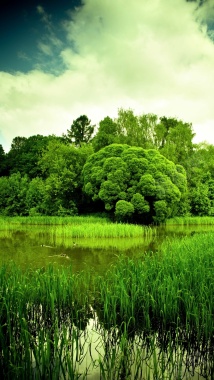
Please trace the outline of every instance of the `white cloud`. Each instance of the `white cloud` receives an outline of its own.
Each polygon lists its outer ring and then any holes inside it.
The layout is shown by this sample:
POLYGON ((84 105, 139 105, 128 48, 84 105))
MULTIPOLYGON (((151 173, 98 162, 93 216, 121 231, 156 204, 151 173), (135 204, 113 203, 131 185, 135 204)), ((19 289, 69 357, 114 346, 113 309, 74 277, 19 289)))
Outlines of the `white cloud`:
POLYGON ((41 41, 38 43, 38 47, 40 51, 46 55, 52 56, 51 55, 53 54, 52 47, 46 43, 45 43, 41 41))
POLYGON ((39 15, 40 15, 43 22, 46 26, 47 29, 52 29, 52 26, 51 17, 45 10, 43 6, 39 5, 37 7, 37 11, 39 15))
MULTIPOLYGON (((86 113, 94 124, 107 115, 116 117, 118 107, 133 108, 136 113, 155 113, 161 116, 172 116, 194 124, 197 141, 206 140, 214 144, 214 135, 212 125, 214 119, 213 98, 214 58, 214 45, 196 20, 195 4, 179 0, 152 0, 148 1, 136 0, 129 2, 122 0, 85 0, 84 6, 71 13, 72 17, 64 23, 67 39, 66 48, 62 49, 60 55, 66 69, 57 76, 37 70, 26 73, 0 73, 1 88, 0 99, 0 123, 2 135, 9 142, 16 136, 29 136, 33 134, 60 134, 66 131, 74 119, 86 113)), ((41 6, 38 10, 46 23, 52 28, 50 19, 41 6)), ((50 35, 58 41, 51 30, 50 35)), ((54 42, 49 41, 50 50, 54 42)))
MULTIPOLYGON (((56 60, 54 56, 59 54, 59 50, 62 49, 62 44, 63 46, 61 39, 57 37, 54 24, 52 21, 52 18, 50 14, 48 14, 42 6, 38 5, 37 7, 37 11, 38 13, 41 17, 42 24, 44 25, 46 31, 45 33, 41 33, 40 38, 37 43, 37 47, 40 52, 41 53, 50 58, 55 61, 56 60)), ((46 61, 41 63, 41 59, 45 57, 40 56, 40 60, 39 64, 36 65, 42 68, 41 69, 46 65, 47 65, 46 61)), ((57 27, 56 30, 57 32, 57 27)))

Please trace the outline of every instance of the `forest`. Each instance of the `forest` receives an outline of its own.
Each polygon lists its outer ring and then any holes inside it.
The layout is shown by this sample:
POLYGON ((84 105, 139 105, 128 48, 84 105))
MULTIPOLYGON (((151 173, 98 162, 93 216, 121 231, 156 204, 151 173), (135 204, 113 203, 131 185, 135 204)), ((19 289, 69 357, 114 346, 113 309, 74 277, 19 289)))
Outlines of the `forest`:
POLYGON ((177 216, 214 216, 214 146, 205 142, 198 144, 193 144, 194 132, 191 123, 184 122, 175 118, 159 117, 154 114, 135 115, 133 110, 120 108, 118 112, 117 118, 113 119, 108 116, 101 120, 98 127, 93 126, 85 114, 74 120, 69 130, 60 136, 53 135, 45 136, 39 134, 28 137, 17 136, 13 139, 9 152, 5 153, 3 148, 0 144, 0 216, 35 216, 39 215, 58 216, 95 214, 108 215, 113 221, 146 224, 157 224, 164 223, 167 219, 177 216))

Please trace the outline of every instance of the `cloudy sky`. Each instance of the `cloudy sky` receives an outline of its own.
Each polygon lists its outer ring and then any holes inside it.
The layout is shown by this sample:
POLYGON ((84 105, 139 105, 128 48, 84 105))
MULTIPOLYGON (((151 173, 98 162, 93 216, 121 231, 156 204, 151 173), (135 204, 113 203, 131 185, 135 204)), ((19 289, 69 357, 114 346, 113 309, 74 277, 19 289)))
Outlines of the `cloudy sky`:
POLYGON ((69 128, 73 120, 85 113, 95 125, 105 116, 117 117, 118 108, 132 108, 136 114, 153 113, 162 116, 176 117, 186 122, 191 122, 196 135, 195 142, 206 141, 214 145, 214 0, 81 0, 0 0, 0 143, 7 152, 13 138, 17 136, 30 136, 36 134, 55 134, 59 136, 69 128))

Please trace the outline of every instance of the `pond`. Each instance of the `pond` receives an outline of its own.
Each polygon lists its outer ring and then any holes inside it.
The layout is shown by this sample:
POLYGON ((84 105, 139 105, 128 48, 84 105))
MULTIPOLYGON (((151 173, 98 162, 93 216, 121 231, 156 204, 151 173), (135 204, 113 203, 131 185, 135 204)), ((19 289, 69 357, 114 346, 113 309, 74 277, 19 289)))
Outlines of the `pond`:
MULTIPOLYGON (((133 379, 146 380, 212 380, 214 378, 213 345, 201 346, 202 342, 196 344, 188 342, 188 337, 185 331, 177 330, 173 340, 167 330, 165 334, 159 333, 158 329, 149 335, 146 335, 144 330, 128 331, 128 324, 123 332, 117 325, 108 327, 101 315, 98 315, 99 308, 97 310, 90 306, 90 312, 83 312, 81 317, 84 320, 84 326, 79 327, 73 323, 62 329, 61 337, 57 340, 56 336, 60 330, 57 324, 55 327, 55 318, 52 326, 52 321, 45 331, 47 320, 42 318, 42 308, 40 303, 38 309, 29 309, 29 326, 28 325, 30 342, 29 347, 34 344, 33 330, 38 341, 36 344, 35 353, 37 349, 40 350, 39 340, 45 344, 41 345, 41 351, 49 341, 50 326, 53 331, 58 331, 53 334, 57 346, 53 347, 53 353, 59 351, 66 356, 69 353, 62 350, 69 350, 72 345, 72 367, 80 374, 73 378, 97 380, 104 379, 115 380, 133 379), (32 326, 32 335, 29 327, 33 323, 31 315, 38 319, 38 324, 32 326), (61 342, 65 341, 61 351, 61 342), (43 330, 38 327, 43 326, 43 330)), ((0 264, 13 262, 23 270, 47 268, 50 264, 59 269, 60 267, 71 267, 74 274, 84 270, 100 275, 104 274, 109 268, 111 264, 117 264, 118 257, 140 258, 144 256, 145 252, 154 252, 155 255, 164 240, 172 240, 176 237, 192 236, 204 232, 214 231, 214 226, 167 226, 158 228, 156 226, 152 232, 139 238, 83 238, 74 239, 57 234, 57 228, 54 229, 53 226, 22 226, 17 228, 13 226, 0 230, 0 264)), ((18 335, 14 334, 15 340, 18 338, 18 344, 20 344, 20 332, 23 326, 21 325, 17 327, 18 335)), ((57 379, 71 378, 69 376, 59 372, 57 379)), ((33 353, 32 356, 33 365, 36 365, 33 353)), ((27 306, 34 308, 33 303, 27 306)), ((52 342, 49 349, 52 350, 52 342)), ((7 308, 13 312, 12 308, 7 308)))
POLYGON ((179 236, 181 237, 195 233, 214 231, 214 226, 168 226, 159 228, 155 227, 153 232, 139 238, 88 238, 74 239, 57 235, 57 228, 46 226, 25 226, 14 227, 16 226, 9 227, 5 230, 0 228, 0 264, 12 261, 23 269, 31 267, 36 269, 46 267, 50 264, 56 266, 72 266, 73 272, 90 269, 96 273, 101 274, 107 270, 111 264, 116 263, 119 256, 124 255, 132 258, 141 256, 146 251, 157 251, 163 241, 167 239, 172 239, 179 236))

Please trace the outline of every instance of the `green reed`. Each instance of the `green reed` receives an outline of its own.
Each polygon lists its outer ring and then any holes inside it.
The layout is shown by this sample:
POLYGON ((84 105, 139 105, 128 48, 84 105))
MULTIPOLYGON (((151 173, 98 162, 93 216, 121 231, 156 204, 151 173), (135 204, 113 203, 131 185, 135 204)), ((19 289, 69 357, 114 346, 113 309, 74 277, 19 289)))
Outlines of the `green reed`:
POLYGON ((194 225, 198 226, 209 225, 214 225, 214 218, 211 216, 186 216, 182 217, 176 217, 166 220, 166 224, 167 226, 174 225, 194 225))
POLYGON ((65 238, 77 239, 84 238, 123 238, 142 237, 147 234, 152 234, 153 230, 141 226, 135 225, 125 224, 103 223, 84 223, 84 222, 78 225, 61 226, 63 227, 57 226, 52 229, 52 233, 57 236, 61 236, 65 238))
POLYGON ((4 217, 0 216, 0 226, 8 225, 64 225, 70 225, 82 223, 96 223, 103 224, 101 223, 106 223, 110 220, 106 217, 97 216, 91 215, 87 215, 85 216, 66 216, 62 217, 56 216, 29 216, 25 217, 21 216, 11 217, 4 217))
POLYGON ((30 225, 38 226, 49 226, 51 234, 59 237, 75 239, 82 238, 127 238, 147 236, 152 236, 156 234, 156 229, 151 227, 111 222, 99 217, 90 216, 86 217, 76 216, 78 217, 28 217, 0 218, 0 230, 16 229, 17 226, 22 227, 30 225))
MULTIPOLYGON (((84 272, 73 274, 70 268, 61 268, 57 270, 50 267, 33 271, 29 269, 24 273, 13 265, 0 267, 0 377, 6 379, 78 379, 81 373, 83 378, 87 378, 87 371, 91 368, 99 366, 101 379, 143 379, 173 379, 181 377, 183 361, 187 362, 199 352, 200 357, 205 357, 210 366, 209 371, 213 371, 213 358, 212 354, 214 326, 214 257, 213 252, 214 234, 208 233, 165 242, 160 248, 159 252, 149 252, 134 260, 121 258, 103 277, 84 272), (88 323, 92 318, 96 318, 102 344, 98 358, 92 361, 84 371, 80 365, 84 362, 86 341, 90 350, 91 345, 86 333, 88 323), (148 365, 145 369, 143 365, 147 359, 148 365)), ((207 371, 201 360, 201 369, 207 371)))
MULTIPOLYGON (((87 274, 72 275, 69 270, 61 272, 48 268, 47 270, 29 271, 24 274, 15 266, 0 268, 0 372, 1 378, 8 379, 57 379, 61 378, 66 379, 69 373, 70 379, 77 379, 79 375, 71 353, 72 349, 78 352, 81 331, 85 329, 88 319, 91 315, 89 300, 85 287, 89 286, 90 280, 87 274)), ((82 354, 77 353, 77 363, 82 354)))
POLYGON ((214 257, 213 253, 214 239, 214 234, 196 235, 182 240, 166 241, 162 246, 160 252, 144 254, 141 261, 123 259, 108 271, 104 281, 103 278, 96 279, 97 297, 97 307, 101 317, 109 326, 120 325, 122 321, 128 321, 132 318, 132 325, 135 330, 143 326, 147 331, 157 329, 166 329, 179 326, 186 329, 187 334, 194 331, 198 339, 210 339, 214 331, 214 257))

